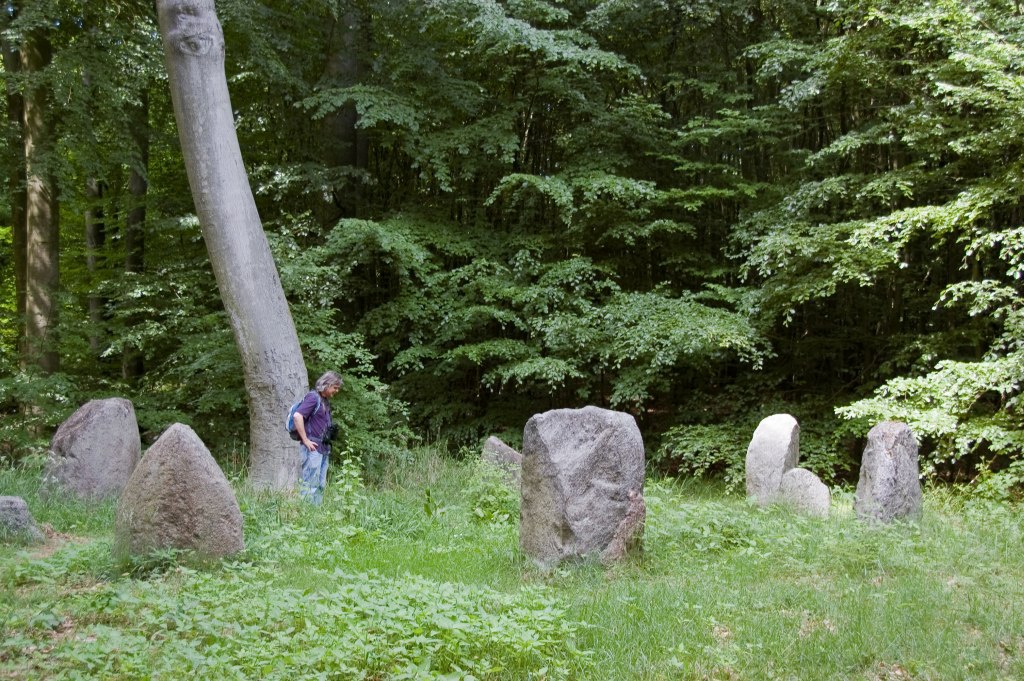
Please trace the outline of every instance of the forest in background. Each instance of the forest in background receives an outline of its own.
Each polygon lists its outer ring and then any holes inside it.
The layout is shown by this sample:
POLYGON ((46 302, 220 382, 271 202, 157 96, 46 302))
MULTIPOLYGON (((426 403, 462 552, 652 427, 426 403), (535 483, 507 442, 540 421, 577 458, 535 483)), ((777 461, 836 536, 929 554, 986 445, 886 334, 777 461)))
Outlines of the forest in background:
MULTIPOLYGON (((1018 405, 1024 361, 1021 297, 1024 262, 1024 25, 1019 2, 870 0, 799 1, 541 0, 218 0, 237 135, 312 377, 334 368, 348 379, 335 404, 349 446, 370 465, 418 441, 472 446, 493 433, 516 445, 528 416, 551 408, 596 405, 633 413, 644 435, 650 467, 664 473, 742 478, 743 455, 760 418, 786 411, 801 421, 802 464, 832 482, 853 480, 865 432, 877 420, 904 420, 920 438, 926 476, 971 483, 980 494, 1009 499, 1024 484, 1024 426, 1018 405)), ((0 206, 0 456, 13 462, 39 452, 57 425, 88 398, 130 397, 148 438, 176 420, 191 425, 220 460, 244 460, 248 430, 241 366, 204 247, 178 144, 154 8, 137 0, 37 0, 3 5, 3 168, 6 199, 0 206)))

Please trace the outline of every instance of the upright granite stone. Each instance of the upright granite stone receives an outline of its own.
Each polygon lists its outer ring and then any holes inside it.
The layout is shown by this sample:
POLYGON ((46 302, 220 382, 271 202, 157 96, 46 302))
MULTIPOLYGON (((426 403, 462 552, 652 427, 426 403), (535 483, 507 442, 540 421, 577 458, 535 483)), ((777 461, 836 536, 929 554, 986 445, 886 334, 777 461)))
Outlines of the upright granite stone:
POLYGON ((828 487, 811 471, 801 468, 793 468, 785 473, 782 478, 776 500, 781 503, 791 506, 795 510, 806 515, 815 516, 824 518, 829 516, 831 501, 831 493, 828 487))
POLYGON ((24 499, 16 496, 0 496, 0 540, 12 539, 18 541, 26 541, 36 543, 44 542, 44 536, 38 528, 24 499))
POLYGON ((868 434, 867 443, 862 459, 860 475, 854 502, 854 509, 859 518, 883 522, 912 517, 920 513, 922 506, 922 492, 919 478, 918 445, 908 425, 904 423, 888 421, 877 424, 868 434))
POLYGON ((516 487, 520 485, 522 461, 522 454, 509 446, 497 437, 492 436, 483 444, 482 460, 500 470, 505 480, 516 487))
POLYGON ((52 439, 43 478, 43 495, 64 493, 91 500, 117 496, 122 492, 140 458, 141 443, 138 425, 132 402, 121 397, 88 401, 58 428, 52 439))
POLYGON ((241 513, 234 493, 228 481, 204 444, 191 428, 179 423, 171 426, 146 452, 131 478, 118 504, 115 525, 116 553, 143 556, 155 551, 170 548, 193 551, 202 558, 217 558, 237 553, 244 548, 241 513))
POLYGON ((633 417, 628 414, 590 406, 582 409, 560 409, 533 416, 527 423, 524 432, 521 497, 520 542, 523 552, 542 567, 549 567, 565 559, 590 555, 600 556, 610 544, 630 508, 630 492, 642 495, 645 470, 644 446, 640 432, 633 417))
POLYGON ((774 501, 780 487, 783 475, 797 465, 799 458, 799 438, 800 428, 795 418, 787 414, 777 414, 764 418, 758 426, 748 447, 746 458, 746 490, 748 497, 752 497, 762 506, 774 501))

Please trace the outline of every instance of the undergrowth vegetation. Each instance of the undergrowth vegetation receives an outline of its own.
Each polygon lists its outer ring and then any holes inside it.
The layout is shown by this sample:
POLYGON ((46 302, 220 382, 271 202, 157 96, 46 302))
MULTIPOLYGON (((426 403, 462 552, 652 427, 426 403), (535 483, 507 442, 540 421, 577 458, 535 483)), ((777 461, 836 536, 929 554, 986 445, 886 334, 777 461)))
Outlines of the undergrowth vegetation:
POLYGON ((169 552, 122 564, 111 556, 113 504, 88 505, 38 500, 38 465, 0 468, 0 487, 24 496, 47 535, 46 545, 0 544, 0 677, 143 679, 147 678, 531 679, 1010 679, 1024 676, 1024 521, 1017 507, 961 496, 947 488, 928 490, 920 523, 871 526, 854 519, 850 491, 834 489, 832 518, 823 521, 799 516, 783 508, 757 509, 719 484, 690 479, 649 481, 645 492, 648 515, 644 554, 609 568, 589 559, 542 573, 518 550, 518 496, 496 471, 422 449, 391 465, 377 481, 367 485, 355 456, 336 463, 323 506, 314 508, 294 498, 256 493, 236 485, 245 525, 246 550, 215 566, 199 567, 185 554, 169 552))

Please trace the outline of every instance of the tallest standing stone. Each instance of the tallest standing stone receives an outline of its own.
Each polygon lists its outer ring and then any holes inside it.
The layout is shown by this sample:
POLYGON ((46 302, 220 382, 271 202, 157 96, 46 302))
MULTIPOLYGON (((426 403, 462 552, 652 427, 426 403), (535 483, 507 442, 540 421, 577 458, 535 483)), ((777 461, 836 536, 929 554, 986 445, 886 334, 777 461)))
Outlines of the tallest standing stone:
POLYGON ((627 514, 631 492, 642 493, 645 461, 642 437, 632 415, 591 406, 580 409, 560 409, 533 416, 526 425, 524 432, 521 494, 520 544, 523 552, 540 565, 549 566, 567 558, 601 553, 611 542, 619 524, 627 514))
POLYGON ((115 524, 115 554, 143 556, 157 550, 174 549, 194 551, 202 558, 219 558, 244 550, 243 521, 237 500, 229 482, 198 435, 187 425, 176 423, 169 427, 147 451, 129 481, 118 503, 115 524))

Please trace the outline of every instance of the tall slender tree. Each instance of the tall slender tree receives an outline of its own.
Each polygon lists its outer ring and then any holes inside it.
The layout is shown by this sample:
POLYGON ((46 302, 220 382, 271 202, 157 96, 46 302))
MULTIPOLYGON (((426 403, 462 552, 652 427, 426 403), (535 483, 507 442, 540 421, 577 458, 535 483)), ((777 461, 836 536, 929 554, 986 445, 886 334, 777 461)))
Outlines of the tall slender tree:
MULTIPOLYGON (((140 94, 139 105, 131 112, 134 121, 133 136, 138 157, 130 169, 128 188, 131 204, 127 217, 124 235, 125 257, 125 272, 138 274, 144 272, 145 258, 145 238, 146 200, 148 191, 149 125, 148 117, 149 109, 148 93, 144 88, 140 94)), ((122 375, 127 381, 139 378, 144 373, 144 362, 142 353, 136 348, 127 346, 122 357, 122 375)))
POLYGON ((43 72, 50 62, 52 54, 50 42, 44 27, 37 27, 27 33, 20 49, 20 67, 29 80, 23 99, 23 133, 26 175, 26 349, 28 362, 36 366, 45 374, 58 370, 60 362, 55 343, 59 273, 59 208, 56 183, 52 169, 53 123, 50 110, 50 94, 43 72))
MULTIPOLYGON (((25 216, 26 211, 25 168, 22 148, 18 153, 21 162, 12 162, 7 180, 12 228, 13 263, 15 290, 15 309, 18 327, 18 338, 23 339, 26 296, 27 254, 26 242, 27 238, 25 216)), ((7 39, 2 40, 4 70, 8 76, 6 84, 6 98, 8 121, 14 131, 14 136, 19 140, 23 140, 24 104, 23 97, 12 77, 20 72, 21 61, 18 46, 7 39)), ((5 28, 11 16, 5 12, 3 15, 5 28)))
MULTIPOLYGON (((324 161, 336 176, 345 180, 330 193, 330 204, 323 208, 321 219, 326 224, 332 224, 340 217, 356 217, 358 209, 358 188, 362 182, 356 171, 365 170, 367 164, 368 142, 365 134, 357 128, 358 117, 355 102, 351 100, 338 110, 325 115, 323 120, 324 140, 324 161)), ((354 7, 349 7, 333 24, 328 41, 328 52, 324 80, 326 85, 347 88, 359 84, 363 69, 361 55, 364 49, 360 42, 365 41, 366 29, 363 25, 368 20, 354 7)))
POLYGON ((85 218, 85 247, 86 265, 91 279, 90 283, 92 288, 88 295, 88 315, 91 328, 89 336, 89 347, 94 356, 98 356, 102 351, 102 338, 99 332, 102 322, 104 303, 103 297, 97 294, 94 289, 102 266, 102 252, 106 239, 106 227, 104 210, 102 205, 104 190, 103 182, 97 178, 91 177, 86 180, 85 192, 87 203, 85 218))

